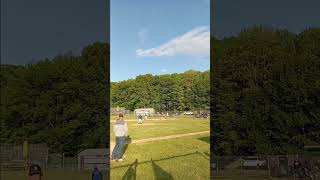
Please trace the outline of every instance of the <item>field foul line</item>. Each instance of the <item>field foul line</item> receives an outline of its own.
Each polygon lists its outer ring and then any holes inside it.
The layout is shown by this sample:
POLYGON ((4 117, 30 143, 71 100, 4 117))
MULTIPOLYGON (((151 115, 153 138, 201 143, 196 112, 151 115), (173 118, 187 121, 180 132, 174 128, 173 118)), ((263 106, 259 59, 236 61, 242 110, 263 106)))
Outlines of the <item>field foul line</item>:
POLYGON ((202 134, 208 133, 211 131, 203 131, 199 132, 192 133, 182 134, 172 135, 160 137, 150 138, 138 140, 134 140, 130 143, 134 144, 146 142, 158 140, 162 140, 175 138, 187 136, 197 135, 202 134))
MULTIPOLYGON (((143 122, 154 121, 163 121, 174 120, 178 120, 176 119, 172 119, 174 118, 170 119, 153 119, 143 120, 143 122)), ((125 122, 138 122, 138 120, 134 120, 130 119, 129 120, 125 120, 125 122)), ((111 120, 113 121, 109 121, 112 122, 116 122, 116 120, 111 120)))
MULTIPOLYGON (((210 131, 203 131, 199 132, 189 133, 184 134, 180 134, 165 136, 159 137, 149 138, 137 140, 132 140, 130 144, 137 144, 147 142, 159 140, 163 140, 176 138, 181 137, 190 136, 202 134, 210 133, 210 131)), ((109 143, 112 144, 114 144, 114 142, 109 143)))
MULTIPOLYGON (((182 119, 178 118, 175 118, 171 117, 171 118, 162 119, 158 118, 146 119, 148 120, 143 119, 143 122, 154 121, 178 121, 182 119)), ((138 122, 138 119, 126 119, 128 120, 123 120, 126 122, 138 122)), ((197 118, 199 119, 193 118, 189 118, 187 119, 196 120, 211 120, 207 118, 197 118)), ((113 123, 117 121, 116 120, 112 120, 109 122, 113 123)))

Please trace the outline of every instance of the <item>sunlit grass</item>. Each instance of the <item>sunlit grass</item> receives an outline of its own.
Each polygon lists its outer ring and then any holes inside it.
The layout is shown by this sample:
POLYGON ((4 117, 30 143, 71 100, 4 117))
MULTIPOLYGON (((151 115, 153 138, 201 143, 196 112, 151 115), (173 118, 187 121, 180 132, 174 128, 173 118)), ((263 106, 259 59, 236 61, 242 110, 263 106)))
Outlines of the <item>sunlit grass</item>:
MULTIPOLYGON (((145 120, 142 125, 139 126, 137 118, 136 121, 132 121, 132 117, 125 116, 125 120, 131 120, 127 121, 128 125, 128 134, 132 139, 136 140, 155 137, 166 136, 170 135, 190 133, 210 130, 210 123, 209 119, 203 119, 191 118, 182 116, 160 120, 161 119, 155 120, 151 120, 149 117, 149 120, 145 120)), ((115 140, 114 136, 113 123, 111 123, 110 128, 110 141, 114 142, 115 140)), ((115 116, 111 117, 111 121, 116 120, 115 116)))
MULTIPOLYGON (((90 180, 91 178, 91 171, 81 171, 73 170, 75 171, 69 170, 49 170, 43 172, 43 176, 42 179, 45 180, 90 180)), ((26 180, 26 172, 22 171, 1 171, 1 180, 26 180)), ((106 177, 106 173, 105 171, 103 172, 104 176, 103 178, 104 180, 109 179, 106 177)))
POLYGON ((135 144, 129 144, 125 152, 126 158, 124 162, 111 162, 111 179, 121 179, 130 177, 134 177, 137 179, 199 179, 209 179, 210 175, 210 163, 209 150, 210 144, 206 140, 209 134, 203 135, 184 137, 172 139, 135 144))

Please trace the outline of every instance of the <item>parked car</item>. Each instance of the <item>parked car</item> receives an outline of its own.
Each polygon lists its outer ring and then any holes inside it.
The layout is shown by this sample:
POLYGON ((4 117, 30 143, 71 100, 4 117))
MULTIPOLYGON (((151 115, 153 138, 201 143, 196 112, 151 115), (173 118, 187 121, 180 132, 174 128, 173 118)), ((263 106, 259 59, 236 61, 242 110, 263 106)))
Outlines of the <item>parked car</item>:
POLYGON ((193 112, 188 111, 190 112, 186 112, 183 114, 188 115, 193 115, 193 112))
POLYGON ((243 166, 246 167, 257 167, 266 166, 266 160, 259 159, 258 157, 245 157, 247 158, 243 158, 243 166))

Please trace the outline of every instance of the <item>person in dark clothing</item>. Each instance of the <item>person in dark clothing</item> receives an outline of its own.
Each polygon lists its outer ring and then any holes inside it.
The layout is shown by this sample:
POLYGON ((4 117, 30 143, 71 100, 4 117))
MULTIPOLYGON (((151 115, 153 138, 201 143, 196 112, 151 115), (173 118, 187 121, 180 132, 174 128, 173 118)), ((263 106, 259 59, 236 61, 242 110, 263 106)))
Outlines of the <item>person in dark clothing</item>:
POLYGON ((102 180, 102 173, 101 172, 95 164, 94 169, 92 173, 92 180, 102 180))
POLYGON ((299 177, 297 178, 302 178, 303 174, 302 176, 302 165, 300 161, 296 160, 294 162, 294 170, 295 176, 299 177))
POLYGON ((311 169, 308 162, 306 161, 305 161, 303 169, 303 174, 306 179, 310 179, 311 180, 312 179, 311 174, 311 169))
POLYGON ((43 177, 42 171, 40 166, 36 164, 33 164, 29 166, 28 178, 29 176, 28 180, 41 180, 42 175, 43 177))
POLYGON ((139 114, 138 119, 138 124, 142 124, 142 116, 143 115, 139 114))

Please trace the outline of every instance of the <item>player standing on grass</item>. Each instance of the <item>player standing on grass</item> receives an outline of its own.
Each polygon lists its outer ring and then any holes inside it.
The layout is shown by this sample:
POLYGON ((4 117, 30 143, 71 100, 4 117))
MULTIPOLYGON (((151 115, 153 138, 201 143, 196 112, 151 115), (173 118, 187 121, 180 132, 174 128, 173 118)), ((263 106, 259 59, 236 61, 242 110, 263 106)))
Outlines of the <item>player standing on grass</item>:
POLYGON ((138 124, 142 124, 142 116, 143 115, 139 114, 138 119, 138 124))

